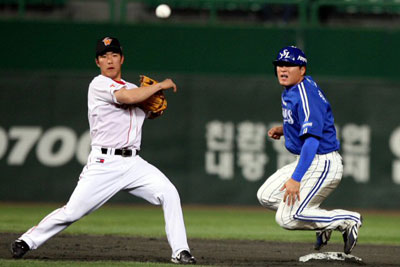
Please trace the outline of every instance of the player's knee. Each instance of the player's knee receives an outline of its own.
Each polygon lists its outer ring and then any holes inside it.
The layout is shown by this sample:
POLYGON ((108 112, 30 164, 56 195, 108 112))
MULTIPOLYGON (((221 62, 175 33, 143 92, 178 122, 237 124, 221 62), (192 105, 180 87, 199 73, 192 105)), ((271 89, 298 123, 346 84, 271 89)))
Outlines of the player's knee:
POLYGON ((66 209, 64 210, 65 218, 65 223, 67 224, 71 224, 77 221, 82 218, 85 214, 83 212, 76 210, 66 209))
POLYGON ((83 217, 81 216, 79 216, 75 214, 68 214, 65 218, 65 224, 71 224, 77 221, 81 218, 83 217))
POLYGON ((284 221, 282 217, 278 216, 278 212, 275 217, 275 220, 277 224, 281 227, 285 229, 287 229, 287 226, 284 221))
POLYGON ((272 195, 270 193, 266 188, 262 187, 257 191, 257 198, 260 204, 265 207, 270 209, 274 209, 275 210, 276 203, 277 202, 272 199, 268 197, 268 196, 272 195))
POLYGON ((261 205, 263 205, 263 206, 268 202, 266 198, 263 197, 264 194, 263 193, 265 190, 264 191, 262 186, 257 192, 257 198, 261 205))
POLYGON ((164 184, 164 189, 165 193, 173 195, 178 195, 178 192, 175 186, 170 182, 164 184))
POLYGON ((180 201, 179 194, 176 188, 173 184, 169 182, 162 185, 160 189, 160 193, 159 196, 160 196, 162 201, 164 201, 170 199, 176 200, 176 199, 180 201))
POLYGON ((280 216, 278 216, 278 212, 275 217, 275 219, 278 225, 283 228, 289 230, 293 230, 293 229, 290 222, 291 220, 288 218, 284 218, 280 216))
POLYGON ((275 216, 275 220, 279 226, 280 226, 285 229, 290 230, 296 229, 294 227, 295 224, 293 222, 294 220, 292 215, 290 214, 283 213, 283 209, 279 208, 276 213, 275 216))

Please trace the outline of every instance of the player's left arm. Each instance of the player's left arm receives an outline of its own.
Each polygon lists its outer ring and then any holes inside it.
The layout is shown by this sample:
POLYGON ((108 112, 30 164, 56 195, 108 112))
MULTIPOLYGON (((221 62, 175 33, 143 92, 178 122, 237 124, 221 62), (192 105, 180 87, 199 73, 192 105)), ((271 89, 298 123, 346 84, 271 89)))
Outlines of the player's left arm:
POLYGON ((283 127, 281 124, 280 126, 276 126, 271 128, 268 132, 268 136, 273 139, 278 140, 284 135, 283 128, 283 127))
POLYGON ((284 201, 288 200, 289 205, 294 204, 297 198, 300 202, 300 182, 306 172, 310 166, 318 150, 318 149, 322 135, 324 120, 324 116, 326 112, 327 104, 325 99, 321 98, 319 91, 312 88, 308 90, 303 88, 299 94, 301 94, 300 101, 297 112, 299 117, 299 121, 302 122, 299 135, 304 141, 300 154, 299 162, 292 176, 281 189, 282 190, 286 189, 284 197, 284 201))
POLYGON ((116 98, 119 103, 128 104, 136 104, 141 102, 145 100, 155 93, 161 90, 163 90, 172 89, 175 93, 177 90, 177 88, 174 82, 170 79, 165 79, 165 80, 159 83, 145 87, 139 87, 134 90, 129 90, 125 87, 119 90, 114 93, 116 98))
POLYGON ((306 172, 310 166, 317 152, 320 143, 319 139, 311 135, 305 136, 305 141, 302 147, 300 155, 299 161, 294 172, 293 173, 291 178, 285 183, 281 189, 282 192, 285 188, 286 189, 283 200, 284 202, 288 201, 288 205, 294 205, 296 199, 300 202, 300 184, 301 180, 306 172))

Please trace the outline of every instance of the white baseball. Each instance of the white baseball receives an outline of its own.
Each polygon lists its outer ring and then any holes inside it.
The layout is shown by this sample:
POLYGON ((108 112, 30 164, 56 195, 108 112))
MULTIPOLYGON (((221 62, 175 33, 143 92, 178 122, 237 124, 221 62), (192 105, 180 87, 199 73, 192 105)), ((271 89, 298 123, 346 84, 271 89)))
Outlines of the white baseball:
POLYGON ((155 11, 157 17, 162 18, 168 18, 171 14, 171 9, 168 5, 164 4, 162 4, 158 6, 155 11))

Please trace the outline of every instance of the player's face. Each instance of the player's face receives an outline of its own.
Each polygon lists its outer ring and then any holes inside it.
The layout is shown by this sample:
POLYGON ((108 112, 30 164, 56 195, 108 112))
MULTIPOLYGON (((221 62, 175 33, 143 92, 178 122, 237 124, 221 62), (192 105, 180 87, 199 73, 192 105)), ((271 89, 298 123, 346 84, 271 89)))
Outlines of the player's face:
POLYGON ((124 59, 125 58, 118 53, 114 52, 107 52, 106 54, 98 56, 96 59, 96 63, 99 68, 100 68, 101 72, 101 74, 112 79, 116 80, 120 80, 121 78, 121 67, 123 63, 124 59))
POLYGON ((306 68, 304 66, 298 67, 300 66, 288 66, 282 65, 284 66, 277 66, 277 74, 278 80, 280 84, 281 85, 285 87, 290 87, 299 83, 303 80, 305 73, 306 68))

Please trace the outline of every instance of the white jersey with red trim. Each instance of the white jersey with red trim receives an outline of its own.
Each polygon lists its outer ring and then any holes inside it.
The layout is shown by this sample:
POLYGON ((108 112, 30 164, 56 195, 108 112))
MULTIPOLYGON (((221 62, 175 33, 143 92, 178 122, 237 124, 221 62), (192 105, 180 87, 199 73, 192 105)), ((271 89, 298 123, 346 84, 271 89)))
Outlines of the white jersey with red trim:
POLYGON ((138 87, 134 84, 124 81, 119 82, 100 74, 92 80, 89 86, 88 95, 88 118, 90 127, 91 145, 96 146, 114 148, 128 148, 140 150, 141 140, 141 131, 146 114, 143 110, 133 105, 120 104, 115 97, 114 92, 124 87, 131 91, 138 87))
POLYGON ((181 252, 189 250, 180 199, 177 189, 160 170, 142 158, 139 154, 141 139, 141 130, 145 117, 145 112, 133 105, 123 105, 116 100, 114 92, 124 87, 130 90, 135 90, 136 85, 124 81, 118 82, 99 74, 89 85, 88 100, 88 113, 92 143, 92 148, 87 163, 80 174, 78 183, 67 204, 49 214, 37 225, 32 227, 18 239, 26 243, 30 250, 36 249, 56 234, 62 231, 74 222, 98 209, 118 192, 123 191, 146 200, 153 205, 161 205, 164 211, 165 227, 167 238, 172 250, 172 258, 176 259, 181 252))

